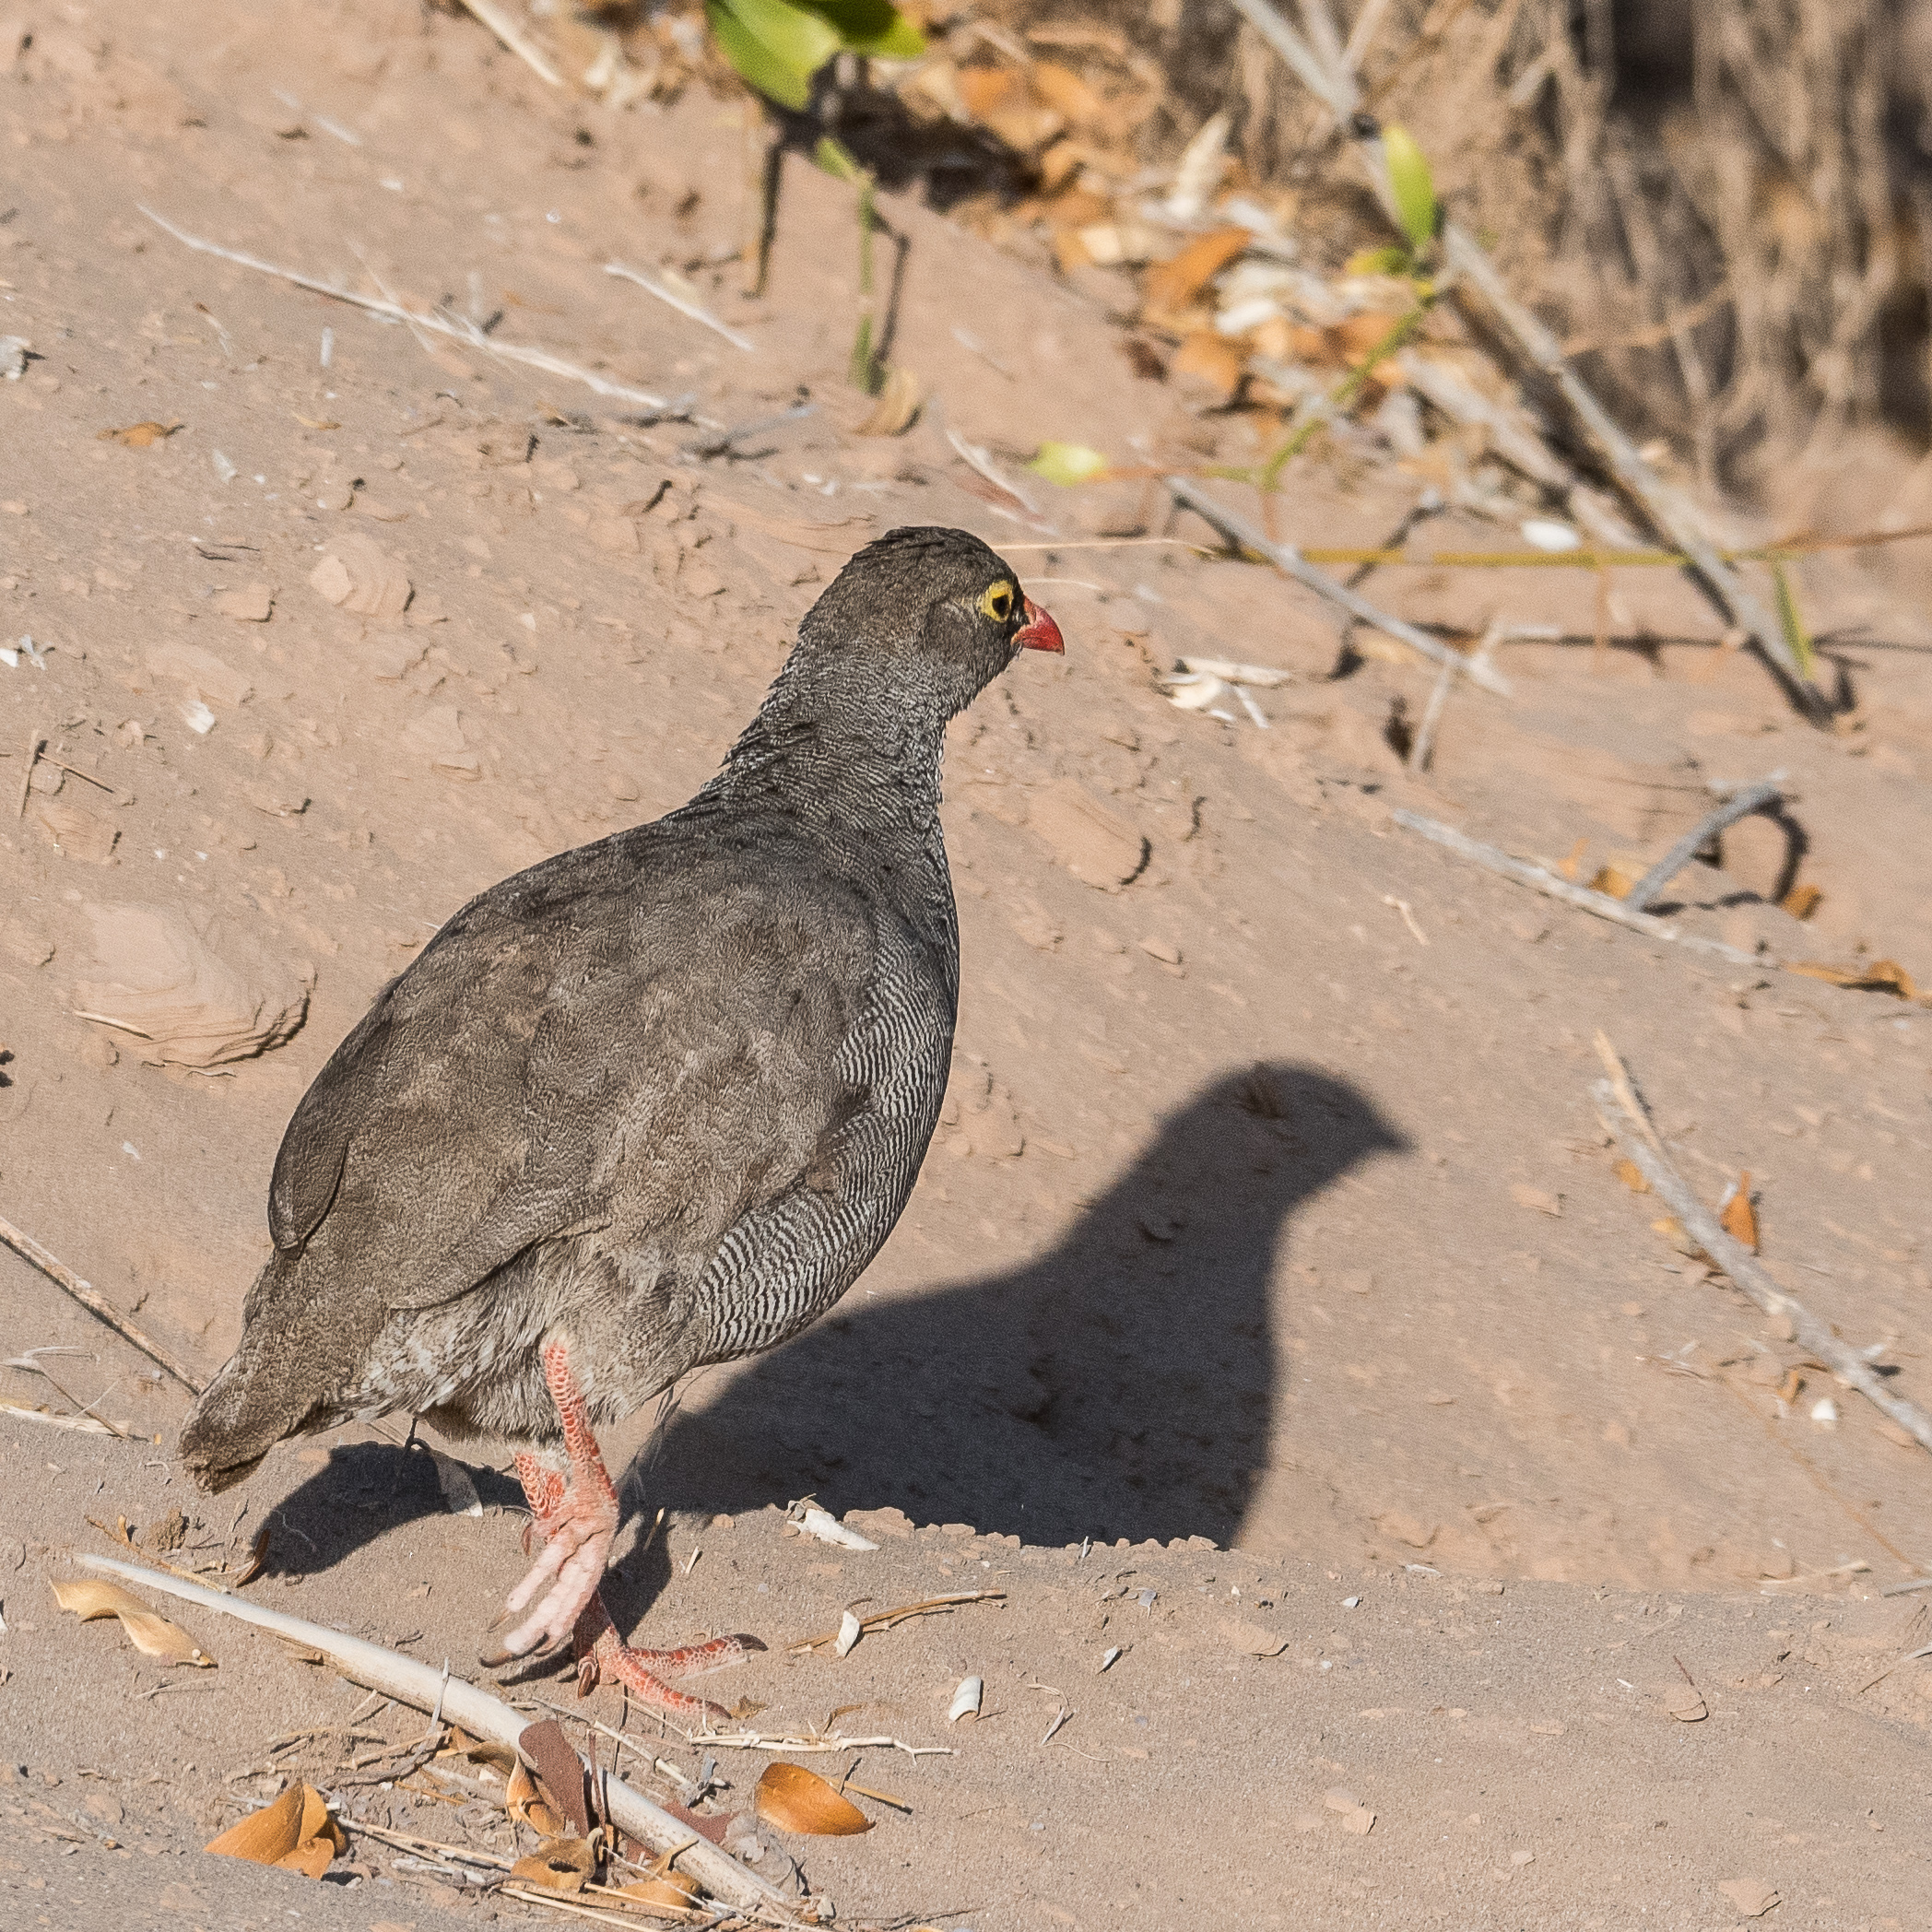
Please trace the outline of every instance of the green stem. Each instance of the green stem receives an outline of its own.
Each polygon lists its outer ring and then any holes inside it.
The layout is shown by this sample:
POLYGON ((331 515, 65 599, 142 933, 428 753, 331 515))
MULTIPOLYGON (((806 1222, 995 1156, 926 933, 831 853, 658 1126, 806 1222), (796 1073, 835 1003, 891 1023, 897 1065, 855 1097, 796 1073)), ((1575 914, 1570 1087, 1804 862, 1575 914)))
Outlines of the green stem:
POLYGON ((1410 308, 1392 324, 1357 368, 1349 371, 1325 398, 1325 406, 1298 426, 1258 470, 1257 487, 1267 494, 1277 490, 1281 471, 1291 459, 1302 450, 1334 410, 1349 407, 1382 362, 1399 349, 1413 336, 1437 299, 1432 289, 1419 293, 1410 308))

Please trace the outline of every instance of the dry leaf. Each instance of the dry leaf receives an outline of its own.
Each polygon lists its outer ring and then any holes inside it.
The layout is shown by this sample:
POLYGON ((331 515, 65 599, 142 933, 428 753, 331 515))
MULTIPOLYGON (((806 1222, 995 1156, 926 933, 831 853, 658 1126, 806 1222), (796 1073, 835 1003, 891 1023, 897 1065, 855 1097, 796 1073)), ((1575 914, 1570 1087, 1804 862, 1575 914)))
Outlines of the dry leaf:
POLYGON ((1637 860, 1614 856, 1598 869, 1589 882, 1589 889, 1620 900, 1626 900, 1644 875, 1645 869, 1637 860))
POLYGON ((511 1772, 505 1792, 504 1808, 512 1820, 526 1824, 547 1838, 557 1836, 563 1829, 562 1820, 554 1806, 525 1767, 519 1761, 511 1772))
POLYGON ((852 1835, 870 1830, 873 1822, 820 1777, 807 1769, 783 1761, 770 1764, 757 1785, 754 1801, 758 1817, 780 1831, 808 1835, 852 1835))
POLYGON ((300 1827, 304 1814, 306 1786, 291 1782, 274 1801, 240 1820, 205 1846, 206 1852, 272 1866, 296 1849, 300 1840, 300 1827))
POLYGON ((183 1630, 150 1609, 120 1585, 100 1579, 86 1579, 69 1583, 53 1583, 52 1586, 61 1608, 73 1612, 83 1621, 117 1615, 128 1638, 143 1654, 173 1663, 185 1663, 200 1667, 215 1667, 215 1661, 183 1630))
POLYGON ((204 1847, 206 1852, 293 1870, 319 1880, 336 1855, 348 1850, 348 1838, 341 1825, 330 1813, 322 1794, 306 1784, 290 1784, 273 1802, 239 1821, 204 1847))
POLYGON ((1615 1164, 1613 1170, 1619 1179, 1634 1194, 1643 1195, 1650 1192, 1649 1184, 1634 1162, 1627 1158, 1620 1158, 1615 1164))
POLYGON ((1144 283, 1144 305, 1150 311, 1179 312, 1194 300, 1211 279, 1247 248, 1253 239, 1250 230, 1233 226, 1199 236, 1171 259, 1149 269, 1144 283))
POLYGON ((1786 966, 1789 972, 1849 989, 1891 991, 1908 1000, 1916 1000, 1919 996, 1915 984, 1909 973, 1896 961, 1882 959, 1864 967, 1839 968, 1814 962, 1797 962, 1786 966))
POLYGON ((696 1881, 680 1872, 667 1870, 657 1876, 619 1888, 620 1895, 647 1903, 687 1909, 700 1895, 701 1890, 696 1881))
POLYGON ((571 1893, 580 1891, 595 1868, 595 1850, 587 1839, 573 1837, 549 1837, 535 1853, 515 1862, 511 1876, 527 1885, 553 1892, 571 1893))
POLYGON ((146 448, 164 441, 184 425, 178 419, 165 424, 149 419, 123 428, 110 428, 98 432, 97 440, 111 440, 131 448, 146 448))
POLYGON ((1740 1173, 1738 1188, 1718 1217, 1720 1224, 1732 1238, 1755 1255, 1759 1247, 1759 1234, 1757 1219, 1749 1195, 1750 1176, 1749 1170, 1740 1173))
POLYGON ((1821 901, 1823 895, 1819 887, 1807 883, 1793 886, 1780 902, 1782 909, 1795 918, 1802 921, 1809 919, 1821 901))
POLYGON ((1781 1896, 1774 1888, 1758 1879, 1741 1879, 1720 1883, 1717 1889, 1729 1900, 1739 1914, 1747 1917, 1761 1916, 1781 1902, 1781 1896))
POLYGON ((1246 361, 1240 344, 1209 331, 1198 331, 1188 336, 1171 361, 1170 376, 1195 376, 1206 382, 1223 403, 1231 400, 1241 384, 1246 361))

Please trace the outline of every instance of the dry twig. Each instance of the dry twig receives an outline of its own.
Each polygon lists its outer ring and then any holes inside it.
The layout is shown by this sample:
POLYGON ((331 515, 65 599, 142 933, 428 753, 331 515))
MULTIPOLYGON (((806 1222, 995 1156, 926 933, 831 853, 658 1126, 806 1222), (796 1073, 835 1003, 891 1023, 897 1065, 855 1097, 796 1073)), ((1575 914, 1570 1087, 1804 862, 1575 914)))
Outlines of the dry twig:
POLYGON ((1359 620, 1409 646, 1422 655, 1504 698, 1511 696, 1510 685, 1478 655, 1467 657, 1435 637, 1385 613, 1346 584, 1309 563, 1293 546, 1273 542, 1261 531, 1183 477, 1168 475, 1163 484, 1175 503, 1198 514, 1233 546, 1255 554, 1359 620))
POLYGON ((1632 888, 1624 902, 1633 911, 1643 912, 1655 901, 1710 839, 1736 821, 1778 802, 1783 796, 1780 783, 1773 779, 1746 787, 1732 795, 1680 840, 1632 888))
POLYGON ((1633 1113, 1620 1099, 1611 1079, 1595 1082, 1590 1091, 1602 1124, 1702 1252, 1766 1314, 1787 1320, 1797 1341, 1845 1384, 1855 1389, 1927 1449, 1932 1451, 1932 1418, 1888 1390, 1862 1354, 1842 1343, 1831 1326, 1782 1289, 1741 1244, 1732 1238, 1690 1188, 1663 1150, 1647 1135, 1648 1123, 1641 1109, 1633 1113))
POLYGON ((461 0, 462 5, 511 51, 523 60, 549 86, 562 86, 561 77, 542 53, 518 27, 507 9, 495 0, 461 0))
MULTIPOLYGON (((194 236, 143 205, 138 210, 183 245, 406 324, 448 337, 484 354, 582 383, 598 395, 654 412, 664 412, 677 406, 662 396, 607 379, 535 347, 500 341, 466 318, 442 312, 416 311, 392 300, 374 298, 194 236)), ((717 426, 694 415, 690 419, 706 427, 717 426)))
MULTIPOLYGON (((1455 221, 1443 221, 1439 238, 1442 268, 1455 283, 1454 299, 1467 307, 1470 290, 1526 364, 1552 386, 1583 437, 1628 501, 1672 545, 1690 557, 1692 574, 1731 623, 1743 629, 1795 703, 1815 722, 1829 715, 1830 704, 1809 679, 1776 619, 1720 558, 1696 509, 1659 477, 1568 363, 1559 339, 1512 291, 1480 243, 1455 221)), ((1363 109, 1361 88, 1344 61, 1327 57, 1313 33, 1304 38, 1266 0, 1232 0, 1235 6, 1316 99, 1325 105, 1361 159, 1372 190, 1399 233, 1402 230, 1379 125, 1363 109)))
MULTIPOLYGON (((528 1721, 522 1714, 489 1692, 399 1653, 232 1596, 226 1596, 117 1559, 77 1554, 75 1562, 233 1617, 323 1653, 346 1676, 426 1713, 436 1707, 440 1696, 444 1717, 476 1737, 491 1738, 515 1749, 528 1721)), ((690 1875, 713 1896, 746 1910, 777 1915, 784 1924, 813 1915, 813 1902, 791 1900, 736 1859, 706 1842, 689 1845, 689 1827, 617 1778, 606 1782, 610 1817, 618 1828, 658 1853, 678 1847, 690 1875)))
POLYGON ((1499 875, 1557 900, 1653 938, 1673 942, 1744 966, 1761 967, 1783 963, 1769 956, 1748 952, 1722 942, 1682 932, 1670 923, 1651 914, 1634 912, 1617 899, 1569 881, 1542 867, 1478 841, 1437 820, 1402 808, 1392 813, 1395 822, 1499 875))
MULTIPOLYGON (((949 1593, 873 1614, 859 1620, 862 1632, 890 1629, 899 1622, 919 1615, 946 1611, 960 1605, 991 1600, 1004 1600, 1006 1594, 1002 1589, 949 1593)), ((841 1633, 835 1631, 794 1643, 788 1647, 790 1654, 798 1655, 836 1641, 841 1633)))
POLYGON ((144 1332, 88 1283, 78 1278, 46 1249, 4 1219, 0 1219, 0 1240, 158 1364, 197 1397, 207 1384, 144 1332))
POLYGON ((742 351, 755 352, 755 345, 746 336, 722 321, 695 300, 660 279, 619 262, 612 261, 604 265, 607 275, 631 282, 679 313, 715 333, 742 351))

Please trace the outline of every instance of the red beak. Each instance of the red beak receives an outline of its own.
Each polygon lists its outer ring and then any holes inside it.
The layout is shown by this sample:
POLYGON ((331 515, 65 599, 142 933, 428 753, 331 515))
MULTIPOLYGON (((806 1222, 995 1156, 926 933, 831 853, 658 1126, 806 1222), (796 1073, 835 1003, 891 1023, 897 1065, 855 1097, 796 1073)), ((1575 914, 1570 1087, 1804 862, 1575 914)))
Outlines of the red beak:
POLYGON ((1023 597, 1023 606, 1027 622, 1016 634, 1016 640, 1023 648, 1064 654, 1065 644, 1061 631, 1051 615, 1034 604, 1031 597, 1023 597))

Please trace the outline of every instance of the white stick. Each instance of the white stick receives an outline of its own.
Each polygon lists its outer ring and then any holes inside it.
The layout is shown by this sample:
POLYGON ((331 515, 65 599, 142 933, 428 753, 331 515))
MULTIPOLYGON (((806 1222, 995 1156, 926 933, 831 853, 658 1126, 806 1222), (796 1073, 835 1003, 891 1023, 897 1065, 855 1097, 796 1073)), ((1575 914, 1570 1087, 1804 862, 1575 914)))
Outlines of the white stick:
POLYGON ((494 0, 461 0, 467 10, 501 40, 505 47, 520 57, 548 84, 555 87, 562 85, 561 78, 538 49, 518 28, 506 10, 494 0))
POLYGON ((606 264, 605 271, 607 275, 630 281, 681 314, 716 333, 742 351, 754 352, 756 346, 745 336, 726 324, 697 302, 657 279, 622 263, 613 261, 606 264))
POLYGON ((13 1418, 66 1430, 112 1435, 125 1434, 89 1416, 63 1416, 29 1408, 9 1401, 0 1400, 0 1413, 13 1418))
MULTIPOLYGON (((452 338, 489 355, 582 383, 599 395, 658 412, 673 406, 666 398, 603 377, 534 347, 499 341, 465 318, 409 309, 395 301, 370 297, 306 274, 212 242, 184 231, 146 206, 137 204, 138 210, 183 245, 376 313, 452 338)), ((717 427, 707 418, 691 418, 702 427, 717 427)))
POLYGON ((1772 956, 1749 952, 1715 940, 1683 933, 1670 923, 1654 915, 1633 912, 1618 900, 1564 879, 1544 868, 1475 840, 1441 822, 1402 808, 1392 813, 1395 822, 1499 875, 1595 915, 1655 938, 1672 942, 1748 967, 1772 967, 1783 963, 1772 956))
POLYGON ((1465 657, 1438 639, 1383 611, 1343 583, 1307 562, 1293 547, 1270 541, 1264 533, 1184 478, 1170 476, 1163 483, 1172 500, 1203 518, 1232 544, 1263 558, 1283 572, 1364 623, 1407 644, 1424 656, 1500 696, 1510 697, 1510 684, 1479 656, 1465 657))
MULTIPOLYGON (((476 1736, 491 1738, 513 1748, 531 1720, 489 1692, 453 1676, 445 1683, 440 1671, 412 1658, 336 1631, 117 1559, 84 1554, 74 1557, 77 1563, 238 1619, 322 1653, 355 1681, 426 1713, 436 1706, 440 1694, 443 1716, 476 1736)), ((705 1840, 683 1852, 686 1870, 710 1893, 726 1903, 779 1914, 789 1919, 811 1919, 817 1908, 810 1901, 794 1901, 705 1840)), ((609 1814, 620 1830, 659 1853, 689 1845, 690 1828, 615 1777, 608 1780, 609 1814)))
POLYGON ((1646 1124, 1620 1105, 1610 1080, 1593 1082, 1591 1093, 1602 1124, 1706 1255, 1764 1313, 1790 1320, 1796 1339, 1844 1383, 1859 1392, 1927 1449, 1932 1449, 1932 1418, 1887 1389, 1861 1354, 1840 1340, 1829 1325, 1780 1287, 1740 1243, 1731 1238, 1665 1155, 1644 1139, 1639 1128, 1646 1124))

